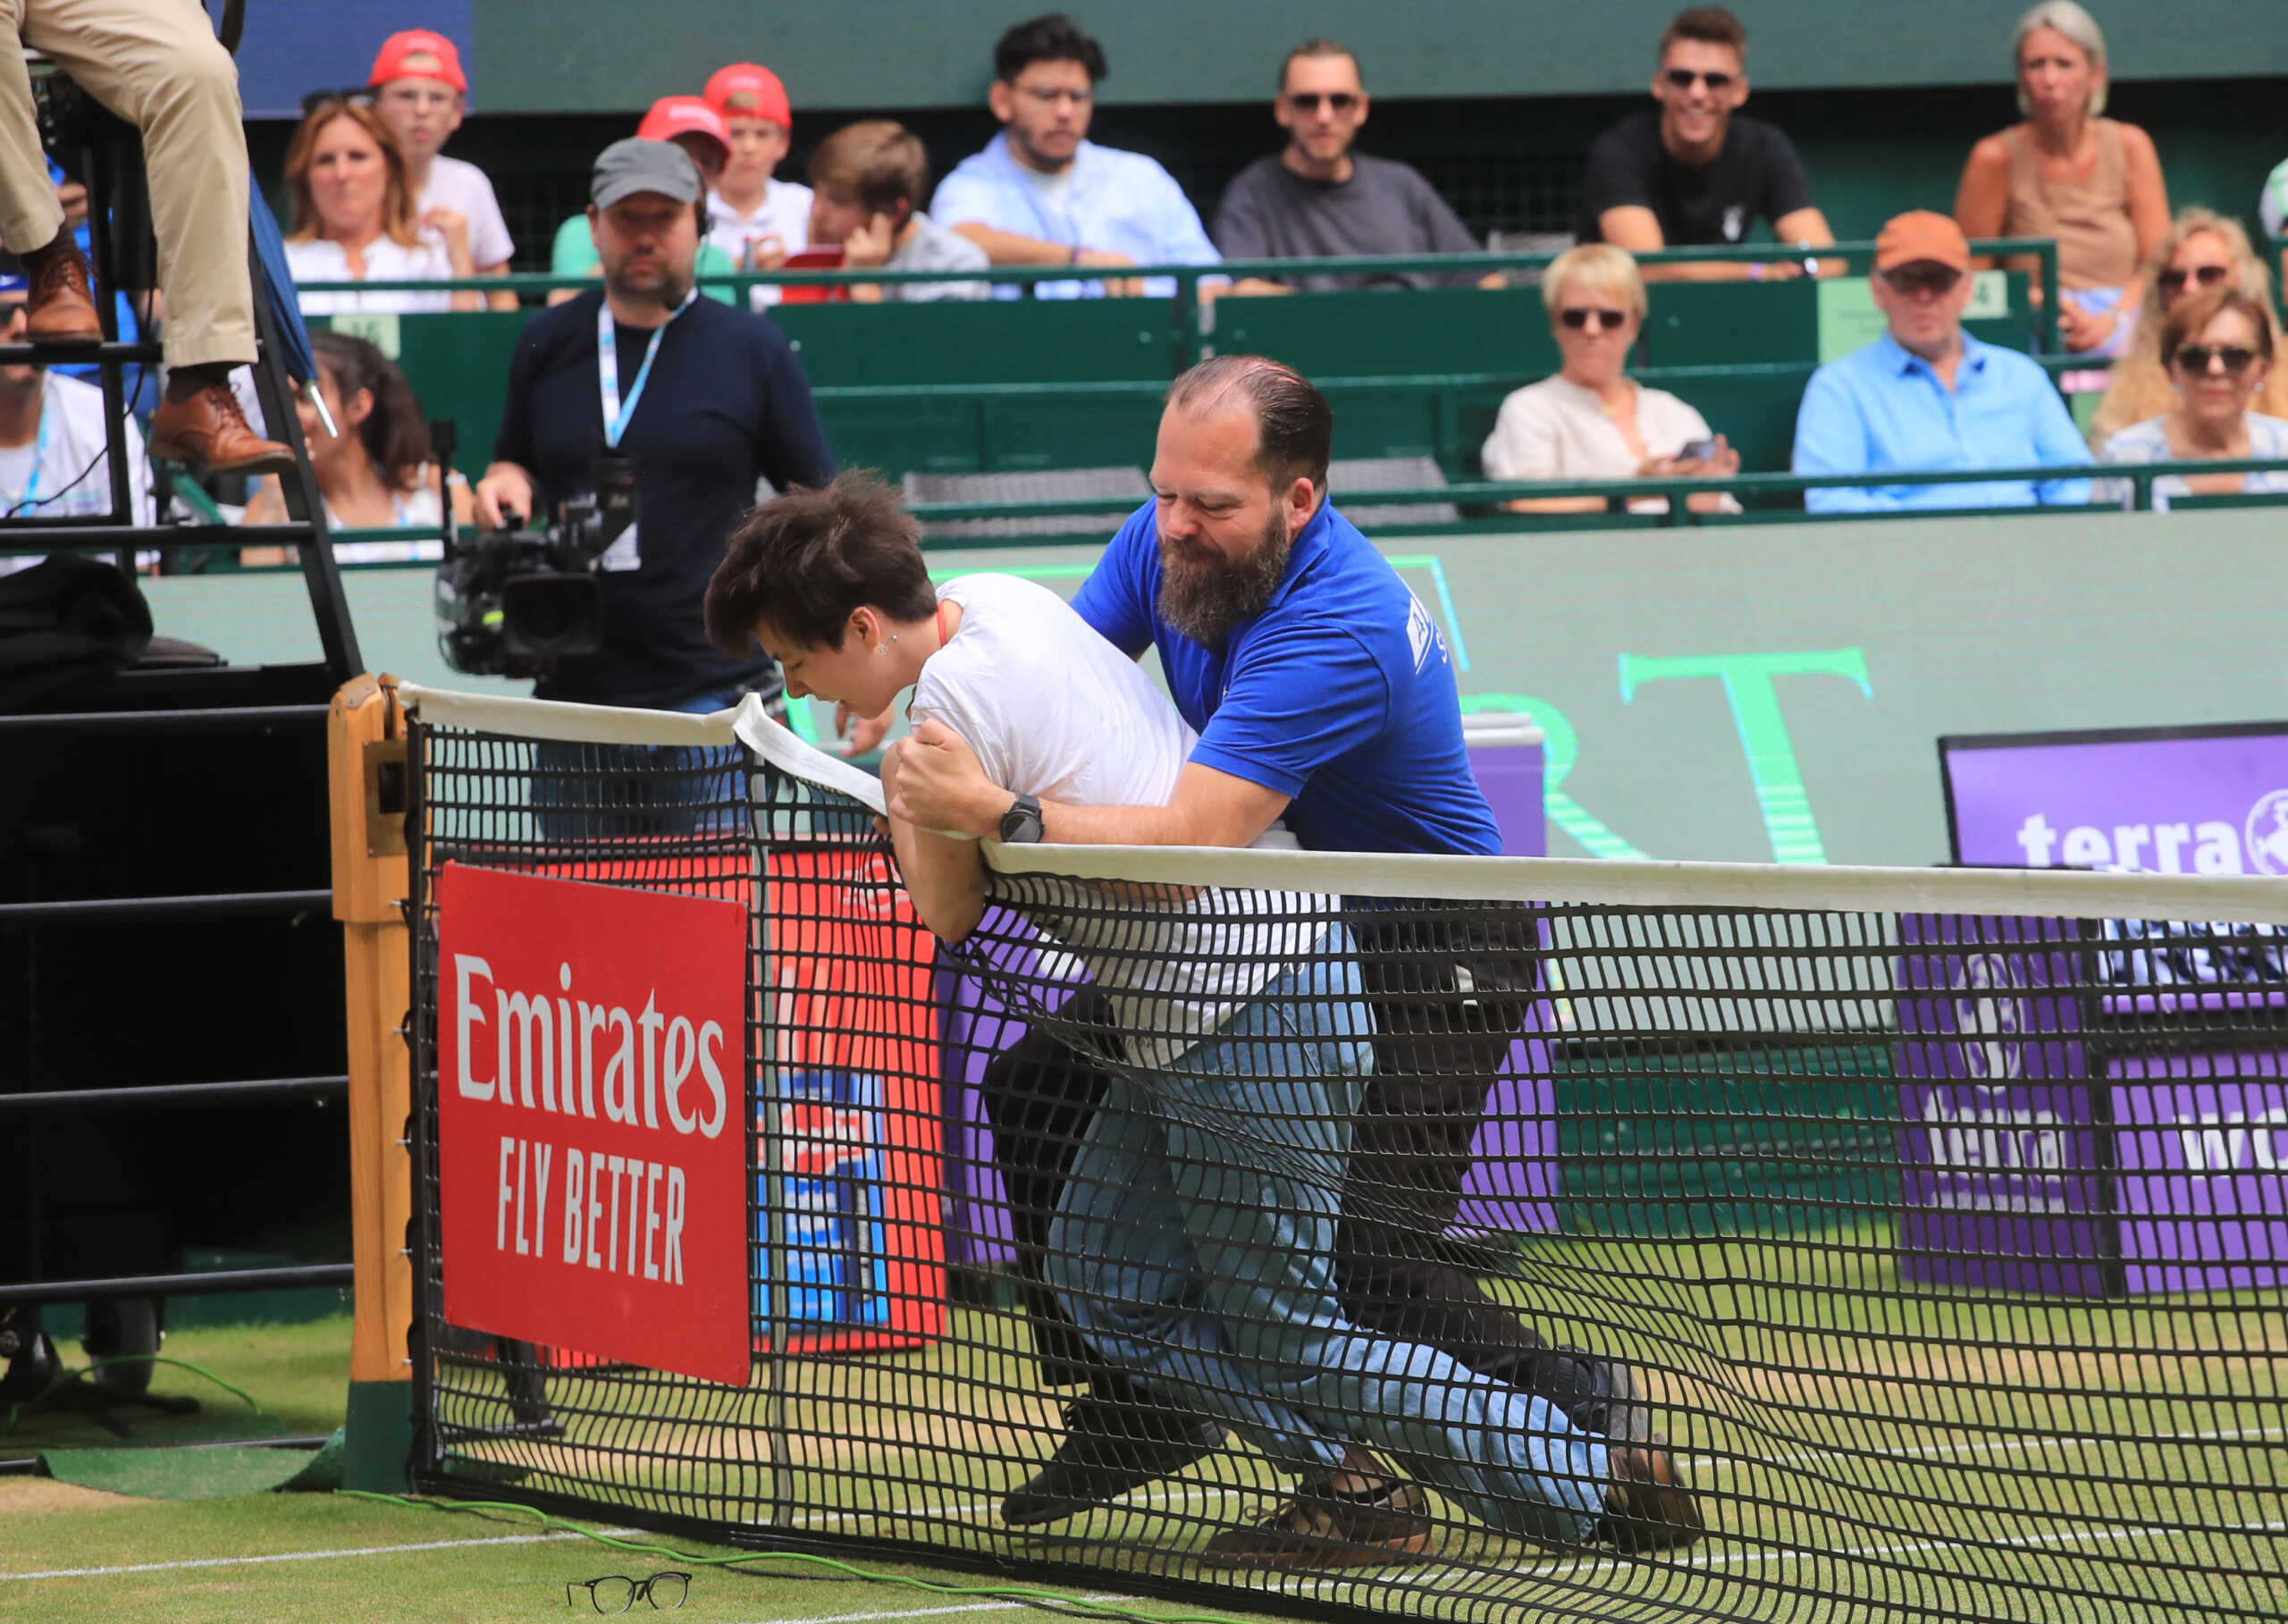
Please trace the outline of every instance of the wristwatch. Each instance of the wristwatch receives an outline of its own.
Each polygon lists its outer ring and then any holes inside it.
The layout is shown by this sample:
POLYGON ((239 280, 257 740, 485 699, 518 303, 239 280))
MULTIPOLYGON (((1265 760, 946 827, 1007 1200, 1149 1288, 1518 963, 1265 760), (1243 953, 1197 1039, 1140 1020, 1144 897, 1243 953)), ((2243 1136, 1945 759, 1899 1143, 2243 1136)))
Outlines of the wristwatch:
POLYGON ((998 838, 1005 843, 1038 843, 1043 840, 1045 829, 1040 804, 1038 798, 1030 795, 1018 795, 1010 808, 1002 815, 998 828, 998 838))

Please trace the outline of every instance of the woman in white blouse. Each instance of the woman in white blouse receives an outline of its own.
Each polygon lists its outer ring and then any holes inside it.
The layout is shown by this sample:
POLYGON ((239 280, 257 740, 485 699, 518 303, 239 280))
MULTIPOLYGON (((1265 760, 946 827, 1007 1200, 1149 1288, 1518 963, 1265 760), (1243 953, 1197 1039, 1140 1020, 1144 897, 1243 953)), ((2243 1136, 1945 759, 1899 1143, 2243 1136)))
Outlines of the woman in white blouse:
MULTIPOLYGON (((406 162, 392 133, 372 108, 333 97, 312 104, 291 140, 285 166, 292 203, 291 226, 284 247, 296 282, 445 280, 475 275, 466 217, 455 211, 437 207, 416 222, 406 162)), ((350 312, 416 313, 483 308, 484 295, 475 291, 377 290, 374 292, 307 293, 299 298, 303 314, 313 316, 350 312)))
MULTIPOLYGON (((2275 350, 2273 323, 2266 303, 2238 288, 2221 286, 2176 300, 2163 321, 2158 345, 2175 395, 2174 409, 2118 431, 2102 444, 2099 459, 2115 464, 2288 459, 2288 421, 2260 411, 2275 350)), ((2167 509, 2173 497, 2206 494, 2288 495, 2288 472, 2261 472, 2158 475, 2152 483, 2152 507, 2167 509)), ((2131 481, 2098 481, 2092 499, 2101 504, 2129 506, 2132 492, 2131 481)))
MULTIPOLYGON (((1729 475, 1738 471, 1740 459, 1693 408, 1668 392, 1642 386, 1624 374, 1647 311, 1645 289, 1635 260, 1626 250, 1602 243, 1577 246, 1550 265, 1542 292, 1562 363, 1559 374, 1508 395, 1481 455, 1485 474, 1493 480, 1605 480, 1729 475)), ((1527 498, 1505 504, 1519 512, 1600 512, 1610 505, 1603 497, 1527 498)), ((1694 511, 1737 511, 1732 498, 1712 492, 1688 498, 1694 511)), ((1631 499, 1631 512, 1666 512, 1666 500, 1655 497, 1631 499)))

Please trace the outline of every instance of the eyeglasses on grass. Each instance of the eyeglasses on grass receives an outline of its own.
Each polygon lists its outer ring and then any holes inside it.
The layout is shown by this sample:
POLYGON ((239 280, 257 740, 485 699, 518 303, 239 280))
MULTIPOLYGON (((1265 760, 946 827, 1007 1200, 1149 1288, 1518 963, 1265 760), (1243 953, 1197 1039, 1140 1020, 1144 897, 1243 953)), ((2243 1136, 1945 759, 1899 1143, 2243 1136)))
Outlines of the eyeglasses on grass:
POLYGON ((566 1585, 568 1605, 577 1607, 579 1592, 585 1591, 595 1612, 609 1615, 627 1613, 639 1597, 648 1602, 654 1610, 674 1610, 681 1607, 686 1600, 690 1574, 678 1571, 662 1571, 640 1580, 616 1574, 566 1585))

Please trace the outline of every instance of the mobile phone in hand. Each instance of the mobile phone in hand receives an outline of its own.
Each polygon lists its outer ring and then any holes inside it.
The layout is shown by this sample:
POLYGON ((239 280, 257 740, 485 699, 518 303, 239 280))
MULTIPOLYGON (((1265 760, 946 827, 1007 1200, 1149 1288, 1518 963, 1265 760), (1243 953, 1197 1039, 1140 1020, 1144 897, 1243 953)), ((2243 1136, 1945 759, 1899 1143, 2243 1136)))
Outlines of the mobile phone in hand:
POLYGON ((1713 456, 1716 450, 1716 440, 1712 437, 1703 437, 1689 441, 1682 446, 1677 455, 1677 459, 1680 461, 1703 461, 1713 456))

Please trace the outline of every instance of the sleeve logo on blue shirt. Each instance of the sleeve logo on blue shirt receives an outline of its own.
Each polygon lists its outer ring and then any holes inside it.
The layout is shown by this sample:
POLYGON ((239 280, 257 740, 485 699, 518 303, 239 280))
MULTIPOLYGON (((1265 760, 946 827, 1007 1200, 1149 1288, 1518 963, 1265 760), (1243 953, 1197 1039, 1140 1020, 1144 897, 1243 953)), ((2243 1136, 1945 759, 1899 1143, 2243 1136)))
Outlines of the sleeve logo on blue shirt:
POLYGON ((1434 652, 1443 660, 1444 656, 1443 638, 1429 613, 1417 597, 1409 591, 1409 609, 1407 629, 1412 653, 1414 669, 1418 675, 1427 668, 1434 652))

